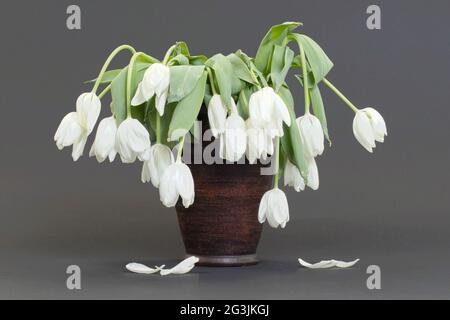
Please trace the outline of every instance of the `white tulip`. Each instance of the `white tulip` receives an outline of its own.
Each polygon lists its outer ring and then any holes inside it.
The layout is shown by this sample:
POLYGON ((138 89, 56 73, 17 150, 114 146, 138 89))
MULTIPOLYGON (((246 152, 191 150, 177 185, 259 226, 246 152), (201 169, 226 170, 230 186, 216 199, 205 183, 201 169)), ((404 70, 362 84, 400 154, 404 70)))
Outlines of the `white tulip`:
POLYGON ((83 153, 87 138, 93 129, 100 113, 101 105, 100 99, 94 93, 90 92, 91 93, 84 93, 79 96, 76 103, 76 112, 72 112, 66 115, 61 122, 54 136, 58 149, 61 149, 73 145, 72 156, 73 160, 76 162, 83 153))
POLYGON ((135 161, 137 156, 141 161, 146 160, 146 153, 148 153, 150 146, 150 139, 149 134, 146 128, 136 119, 128 118, 122 122, 119 126, 117 130, 116 136, 115 147, 120 156, 123 163, 131 163, 135 161))
POLYGON ((168 94, 170 81, 170 69, 166 65, 159 63, 154 63, 145 71, 143 79, 139 84, 136 91, 135 95, 131 101, 131 105, 135 106, 140 105, 156 95, 155 106, 161 116, 164 114, 164 110, 168 94))
POLYGON ((280 225, 283 229, 289 220, 289 208, 287 199, 285 193, 281 190, 275 187, 274 189, 267 191, 263 196, 260 203, 258 215, 258 219, 260 223, 264 223, 267 219, 271 227, 276 228, 280 225))
POLYGON ((249 113, 256 126, 266 129, 272 138, 277 136, 279 137, 283 136, 283 122, 288 126, 292 125, 288 109, 281 97, 270 87, 264 87, 251 95, 249 102, 249 113))
POLYGON ((315 159, 311 157, 311 158, 306 157, 306 158, 308 165, 308 173, 307 186, 316 191, 319 187, 319 177, 318 168, 315 159))
MULTIPOLYGON (((220 95, 215 94, 212 97, 208 105, 208 118, 211 130, 214 137, 216 138, 225 131, 225 123, 227 115, 227 108, 223 104, 220 95)), ((232 103, 234 102, 231 97, 232 103)))
POLYGON ((383 118, 375 109, 371 108, 365 108, 357 111, 353 121, 353 131, 354 135, 357 140, 364 148, 370 152, 373 152, 372 149, 375 148, 375 141, 384 142, 384 136, 387 135, 387 131, 385 122, 383 118))
POLYGON ((237 112, 233 112, 226 120, 225 125, 225 132, 221 135, 220 143, 221 157, 229 161, 234 162, 238 161, 244 154, 246 150, 247 139, 246 132, 246 124, 244 120, 239 116, 237 112))
POLYGON ((171 150, 168 146, 161 144, 154 144, 150 149, 149 160, 144 161, 142 170, 141 179, 143 183, 151 181, 154 187, 158 188, 160 183, 161 178, 168 167, 174 162, 174 158, 171 150))
POLYGON ((89 156, 91 157, 95 155, 97 161, 101 163, 108 157, 110 162, 113 162, 117 153, 115 146, 115 142, 117 129, 116 122, 113 116, 102 119, 97 129, 96 136, 93 144, 90 151, 89 156))
POLYGON ((173 207, 177 202, 180 195, 184 206, 186 208, 193 204, 195 195, 194 182, 191 171, 186 164, 180 162, 176 162, 167 167, 167 168, 164 172, 160 181, 159 190, 161 202, 167 207, 173 207))
POLYGON ((305 182, 299 171, 297 167, 288 160, 287 160, 284 171, 284 185, 287 186, 292 186, 298 192, 303 191, 305 188, 305 182))
POLYGON ((306 154, 311 157, 315 157, 322 154, 324 150, 324 136, 321 124, 318 118, 313 115, 309 114, 305 114, 304 116, 297 118, 297 122, 299 129, 300 135, 304 144, 306 154))

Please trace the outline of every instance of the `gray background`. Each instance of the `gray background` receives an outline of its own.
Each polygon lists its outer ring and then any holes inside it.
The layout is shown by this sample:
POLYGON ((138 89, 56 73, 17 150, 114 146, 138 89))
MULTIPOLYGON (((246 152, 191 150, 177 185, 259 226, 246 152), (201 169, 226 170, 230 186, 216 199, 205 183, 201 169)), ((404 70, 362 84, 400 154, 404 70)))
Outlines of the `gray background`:
MULTIPOLYGON (((450 58, 449 23, 450 1, 313 0, 275 1, 24 1, 1 1, 0 16, 0 33, 2 41, 0 86, 1 90, 0 243, 0 298, 213 298, 344 298, 450 298, 449 208, 449 180, 450 58), (91 89, 81 83, 95 76, 108 53, 116 46, 126 42, 159 58, 175 40, 186 40, 194 54, 228 53, 240 48, 252 55, 269 26, 288 20, 302 21, 304 26, 301 30, 317 40, 336 64, 328 77, 359 106, 374 106, 385 116, 389 133, 385 143, 379 145, 371 156, 354 139, 351 127, 353 113, 327 89, 322 87, 333 144, 318 161, 321 185, 319 191, 297 193, 287 189, 292 218, 285 230, 265 228, 258 250, 262 263, 254 267, 226 269, 195 268, 192 274, 170 277, 132 275, 123 270, 127 261, 174 264, 184 253, 174 210, 161 206, 154 187, 140 183, 140 165, 100 164, 86 157, 73 164, 69 149, 59 152, 53 142, 53 135, 63 115, 73 110, 78 94, 91 89), (298 257, 313 261, 328 258, 348 260, 359 257, 361 262, 353 269, 320 271, 301 269, 296 261, 298 257), (78 3, 82 10, 82 31, 67 31, 65 23, 67 5, 78 3), (82 269, 82 291, 66 290, 66 266, 77 263, 82 269), (368 4, 379 4, 382 10, 382 31, 369 31, 365 25, 368 4), (382 290, 366 289, 366 267, 372 264, 380 265, 382 273, 382 290)), ((297 88, 295 96, 299 114, 302 109, 302 91, 297 88)), ((118 67, 126 63, 125 55, 117 60, 118 67)))

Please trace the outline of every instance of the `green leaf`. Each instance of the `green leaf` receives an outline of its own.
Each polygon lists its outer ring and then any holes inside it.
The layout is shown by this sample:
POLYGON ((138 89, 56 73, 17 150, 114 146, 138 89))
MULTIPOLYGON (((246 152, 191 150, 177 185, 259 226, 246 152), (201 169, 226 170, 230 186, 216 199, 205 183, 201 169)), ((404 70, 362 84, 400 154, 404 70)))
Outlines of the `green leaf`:
POLYGON ((204 72, 193 91, 179 102, 175 108, 170 124, 169 129, 168 137, 168 141, 176 141, 185 135, 192 127, 197 117, 203 102, 205 91, 206 81, 208 73, 204 72))
POLYGON ((202 55, 197 55, 199 56, 189 56, 189 63, 192 65, 204 65, 208 59, 206 56, 202 55))
POLYGON ((283 47, 275 44, 272 57, 271 66, 271 79, 274 86, 275 91, 278 91, 285 81, 286 76, 291 66, 294 57, 294 53, 289 47, 285 46, 283 47))
MULTIPOLYGON (((175 101, 174 103, 170 103, 165 106, 165 110, 163 116, 160 117, 160 133, 161 143, 170 146, 168 147, 173 147, 174 144, 168 142, 168 133, 171 120, 175 109, 177 104, 175 101)), ((149 112, 147 116, 147 120, 151 128, 155 133, 155 140, 156 138, 156 122, 157 112, 155 106, 155 101, 153 97, 150 101, 151 103, 149 107, 149 112)))
POLYGON ((289 33, 292 30, 303 24, 296 22, 286 22, 279 25, 272 26, 268 32, 262 40, 256 54, 255 59, 255 65, 263 74, 267 74, 270 70, 270 58, 273 51, 274 45, 281 45, 283 41, 289 33))
POLYGON ((249 117, 249 100, 252 93, 251 89, 247 87, 243 88, 239 94, 239 96, 237 106, 238 111, 240 116, 245 120, 249 117))
POLYGON ((325 138, 327 139, 330 145, 331 145, 331 141, 329 135, 327 125, 327 121, 324 107, 323 102, 320 91, 317 85, 315 85, 309 90, 311 101, 313 111, 314 115, 318 118, 321 124, 325 138))
MULTIPOLYGON (((122 69, 112 69, 114 70, 109 70, 104 73, 100 82, 100 84, 107 84, 111 83, 114 79, 114 78, 118 76, 122 69)), ((96 77, 95 79, 89 80, 84 82, 85 84, 90 83, 94 83, 97 79, 96 77)))
POLYGON ((234 70, 234 74, 240 79, 251 84, 257 85, 259 83, 258 82, 250 71, 250 70, 246 63, 238 56, 234 53, 227 55, 228 59, 232 65, 234 70))
POLYGON ((278 92, 280 96, 283 100, 288 108, 291 120, 291 126, 287 127, 284 123, 284 134, 281 138, 281 143, 284 151, 292 163, 297 166, 302 176, 306 181, 308 174, 308 167, 307 162, 304 155, 304 148, 301 139, 298 126, 296 120, 296 116, 294 106, 294 101, 292 95, 290 91, 286 86, 282 86, 278 92))
POLYGON ((190 56, 190 53, 187 45, 184 41, 180 41, 176 43, 176 46, 174 50, 175 55, 179 55, 180 54, 185 56, 188 57, 190 56))
POLYGON ((233 67, 229 60, 222 54, 217 54, 206 61, 205 65, 209 67, 213 70, 217 84, 219 88, 220 93, 222 102, 225 106, 230 107, 230 98, 232 94, 232 85, 235 77, 233 67))
POLYGON ((323 79, 333 67, 333 63, 331 61, 319 45, 313 40, 307 36, 301 34, 293 33, 292 36, 296 41, 298 45, 303 47, 305 54, 307 60, 314 77, 314 84, 316 84, 323 80, 323 79))
POLYGON ((170 66, 170 82, 168 100, 169 103, 179 101, 189 94, 195 87, 202 75, 204 70, 204 66, 193 66, 188 65, 184 66, 170 66))
POLYGON ((127 73, 128 67, 124 67, 121 71, 115 78, 112 82, 111 92, 112 100, 112 111, 115 117, 117 125, 121 125, 119 124, 126 119, 127 114, 126 91, 126 85, 127 73))

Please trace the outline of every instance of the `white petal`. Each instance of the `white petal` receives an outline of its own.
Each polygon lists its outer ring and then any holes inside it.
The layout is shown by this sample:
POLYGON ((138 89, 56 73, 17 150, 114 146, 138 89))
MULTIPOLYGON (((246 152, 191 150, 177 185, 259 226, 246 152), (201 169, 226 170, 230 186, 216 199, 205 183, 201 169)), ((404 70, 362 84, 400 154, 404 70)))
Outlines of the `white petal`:
POLYGON ((150 181, 151 179, 151 172, 150 165, 149 161, 144 161, 142 165, 141 178, 142 183, 146 183, 150 181))
POLYGON ((319 187, 319 177, 318 168, 316 162, 313 158, 307 158, 308 166, 308 173, 307 186, 316 191, 319 187))
POLYGON ((180 163, 175 164, 177 167, 177 176, 176 187, 177 191, 182 198, 184 207, 189 207, 193 203, 194 195, 195 195, 194 182, 191 171, 184 163, 180 163))
POLYGON ((132 262, 134 263, 129 263, 126 265, 126 269, 132 272, 142 274, 153 274, 161 271, 162 269, 165 265, 159 266, 160 267, 155 266, 155 268, 151 268, 145 265, 138 263, 136 263, 132 262))
POLYGON ((169 166, 165 171, 161 179, 159 187, 160 201, 167 207, 173 207, 177 203, 179 195, 177 189, 177 185, 178 175, 176 163, 169 166))
POLYGON ((73 145, 72 155, 73 161, 76 161, 82 156, 87 139, 87 136, 83 135, 82 135, 79 140, 75 141, 73 145))
POLYGON ((91 133, 94 127, 100 113, 101 107, 101 102, 94 92, 90 92, 88 93, 84 93, 79 96, 76 103, 76 108, 79 118, 80 125, 86 129, 89 135, 91 133))
POLYGON ((160 180, 165 171, 170 165, 174 163, 174 158, 172 152, 170 148, 164 145, 160 144, 156 144, 151 147, 150 152, 148 164, 149 164, 149 170, 152 183, 154 187, 159 188, 160 180))
POLYGON ((208 119, 213 136, 217 138, 219 134, 223 133, 225 130, 225 124, 227 112, 226 107, 222 103, 220 95, 213 95, 208 105, 208 119))
POLYGON ((144 95, 142 87, 142 80, 138 85, 136 92, 131 102, 132 107, 133 106, 137 106, 142 104, 147 101, 144 95))
POLYGON ((371 123, 364 111, 360 110, 356 113, 353 122, 353 131, 354 135, 357 140, 367 151, 372 152, 372 150, 375 146, 375 139, 371 123))
POLYGON ((359 260, 359 259, 350 262, 346 262, 332 259, 333 260, 323 260, 317 263, 312 264, 305 261, 300 258, 298 260, 301 265, 308 268, 313 269, 321 269, 337 267, 340 268, 346 268, 351 267, 356 264, 359 260))
POLYGON ((161 117, 162 116, 163 116, 165 108, 168 92, 169 91, 165 91, 160 94, 156 96, 156 102, 155 100, 156 105, 155 105, 157 110, 161 117))
POLYGON ((200 259, 194 256, 192 256, 184 260, 172 268, 171 269, 163 270, 160 271, 160 274, 164 276, 164 275, 173 274, 183 274, 187 273, 193 269, 195 265, 199 260, 200 259))
POLYGON ((268 204, 269 192, 271 191, 267 191, 263 196, 260 202, 258 213, 258 220, 260 223, 264 223, 266 221, 268 208, 268 204))
POLYGON ((376 141, 380 142, 384 142, 384 136, 387 135, 387 130, 385 122, 383 118, 379 112, 373 108, 369 107, 362 110, 369 114, 370 118, 370 120, 376 141))

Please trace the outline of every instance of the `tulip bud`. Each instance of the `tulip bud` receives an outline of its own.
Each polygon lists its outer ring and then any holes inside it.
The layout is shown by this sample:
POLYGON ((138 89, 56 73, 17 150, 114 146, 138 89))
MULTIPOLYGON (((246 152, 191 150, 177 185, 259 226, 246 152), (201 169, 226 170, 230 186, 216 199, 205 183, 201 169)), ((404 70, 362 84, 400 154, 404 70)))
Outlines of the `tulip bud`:
POLYGON ((384 137, 387 133, 386 125, 383 118, 375 109, 371 108, 365 108, 357 111, 355 117, 353 121, 353 131, 354 135, 357 140, 364 148, 370 152, 372 152, 372 149, 376 146, 374 141, 384 142, 384 137))
POLYGON ((260 203, 258 215, 258 219, 260 223, 264 223, 267 219, 271 227, 276 228, 280 225, 283 229, 289 220, 289 208, 287 199, 285 193, 281 190, 275 187, 274 189, 267 191, 263 196, 260 203))
POLYGON ((150 147, 150 139, 149 134, 146 128, 136 119, 128 118, 122 122, 119 126, 117 130, 116 136, 115 147, 120 156, 123 163, 131 163, 135 161, 137 156, 141 160, 145 160, 145 155, 148 151, 150 147))
POLYGON ((176 162, 167 167, 162 176, 159 190, 161 202, 167 207, 173 207, 177 202, 179 197, 181 196, 184 207, 187 208, 193 204, 195 195, 194 183, 191 171, 184 163, 176 162))
POLYGON ((299 129, 300 134, 305 148, 305 152, 307 156, 311 157, 315 157, 322 154, 324 149, 324 137, 322 127, 318 118, 313 115, 309 114, 305 114, 304 116, 297 118, 297 122, 299 129))

